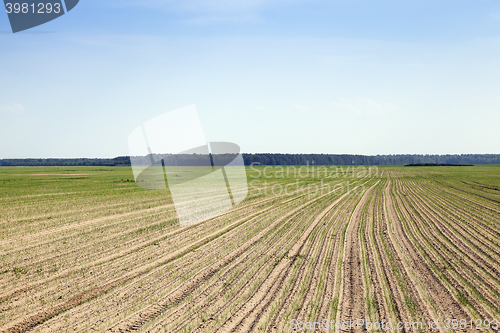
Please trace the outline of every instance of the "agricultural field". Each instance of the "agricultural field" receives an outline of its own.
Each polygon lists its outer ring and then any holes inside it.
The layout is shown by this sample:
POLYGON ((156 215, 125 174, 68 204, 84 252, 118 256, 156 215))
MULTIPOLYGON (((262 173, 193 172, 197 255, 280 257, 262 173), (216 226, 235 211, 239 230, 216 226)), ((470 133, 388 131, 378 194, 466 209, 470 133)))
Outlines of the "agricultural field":
POLYGON ((500 332, 500 166, 448 167, 305 167, 247 167, 249 194, 242 203, 217 217, 186 227, 180 227, 169 191, 142 189, 135 184, 129 167, 0 167, 0 332, 301 332, 381 332, 500 332), (428 325, 438 322, 437 328, 428 325))

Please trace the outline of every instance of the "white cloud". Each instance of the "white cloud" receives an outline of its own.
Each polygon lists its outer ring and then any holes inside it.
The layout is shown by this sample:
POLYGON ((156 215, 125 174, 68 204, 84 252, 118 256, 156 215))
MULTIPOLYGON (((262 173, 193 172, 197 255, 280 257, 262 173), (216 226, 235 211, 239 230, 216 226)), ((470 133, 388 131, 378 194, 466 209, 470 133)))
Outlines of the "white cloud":
POLYGON ((337 102, 331 102, 331 104, 335 110, 352 113, 357 115, 366 116, 371 116, 384 117, 389 115, 389 114, 394 111, 398 109, 394 104, 390 103, 385 103, 377 102, 371 99, 363 98, 357 98, 355 99, 343 99, 337 102))
POLYGON ((155 9, 163 10, 172 13, 180 14, 186 17, 182 21, 186 23, 199 24, 206 24, 224 22, 240 22, 259 21, 263 19, 260 14, 265 8, 270 7, 305 2, 305 0, 150 0, 146 1, 142 0, 114 0, 113 6, 131 6, 155 9))
POLYGON ((0 111, 6 112, 8 113, 17 114, 21 113, 25 111, 25 107, 22 104, 14 102, 6 105, 0 105, 0 111))
POLYGON ((299 104, 294 104, 293 107, 297 110, 303 112, 310 112, 311 110, 310 108, 303 106, 299 104))
POLYGON ((260 21, 262 20, 259 16, 251 14, 233 13, 223 13, 225 14, 213 15, 198 15, 195 17, 190 18, 179 21, 186 24, 195 25, 206 25, 224 23, 244 23, 260 21))
POLYGON ((279 2, 286 2, 283 0, 239 0, 238 1, 232 0, 150 0, 146 1, 142 0, 120 0, 114 2, 118 5, 137 6, 151 8, 159 8, 169 10, 181 11, 202 12, 244 11, 260 9, 267 4, 279 2))

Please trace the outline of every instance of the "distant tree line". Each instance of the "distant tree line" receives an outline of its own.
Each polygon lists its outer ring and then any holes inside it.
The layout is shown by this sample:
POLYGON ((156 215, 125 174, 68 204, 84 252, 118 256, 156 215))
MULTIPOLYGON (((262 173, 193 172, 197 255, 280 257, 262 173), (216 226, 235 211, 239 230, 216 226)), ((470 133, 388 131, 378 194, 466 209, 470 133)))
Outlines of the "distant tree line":
POLYGON ((246 165, 253 163, 259 163, 263 165, 303 165, 307 164, 326 165, 397 165, 420 164, 500 164, 500 154, 473 154, 451 155, 378 155, 374 156, 358 155, 343 155, 321 154, 244 154, 244 160, 246 165))
MULTIPOLYGON (((473 154, 451 155, 379 155, 373 156, 359 155, 309 154, 283 154, 261 153, 259 154, 243 154, 243 157, 245 165, 257 164, 264 165, 304 165, 308 164, 323 165, 383 165, 436 164, 447 164, 451 165, 462 164, 472 165, 477 164, 500 164, 500 154, 473 154)), ((131 166, 130 157, 126 156, 122 156, 110 159, 84 158, 62 159, 6 159, 0 160, 0 166, 131 166)), ((192 155, 175 155, 163 154, 165 155, 154 155, 155 160, 160 156, 167 161, 171 161, 166 165, 198 165, 202 159, 193 157, 192 155)), ((136 161, 138 160, 147 163, 152 159, 148 156, 141 157, 131 157, 136 161)))
POLYGON ((451 166, 455 167, 468 166, 473 166, 475 165, 461 164, 441 164, 429 163, 426 163, 422 164, 409 164, 404 166, 411 167, 425 167, 442 166, 451 166))
POLYGON ((0 166, 130 166, 130 157, 117 157, 112 159, 84 158, 72 158, 56 159, 52 158, 46 159, 6 159, 0 160, 0 166))

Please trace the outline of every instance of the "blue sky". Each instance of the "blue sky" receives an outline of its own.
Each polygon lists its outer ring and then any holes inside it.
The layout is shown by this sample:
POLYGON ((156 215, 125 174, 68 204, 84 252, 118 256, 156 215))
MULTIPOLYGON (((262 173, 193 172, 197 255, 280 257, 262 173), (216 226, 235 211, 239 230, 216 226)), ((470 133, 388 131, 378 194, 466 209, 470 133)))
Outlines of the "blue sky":
POLYGON ((235 142, 246 152, 389 154, 412 153, 425 154, 500 153, 500 1, 391 1, 211 0, 148 0, 82 0, 74 10, 58 19, 25 32, 11 34, 6 13, 0 15, 0 158, 57 157, 111 157, 128 154, 128 134, 140 124, 158 115, 187 105, 196 104, 207 140, 235 142))

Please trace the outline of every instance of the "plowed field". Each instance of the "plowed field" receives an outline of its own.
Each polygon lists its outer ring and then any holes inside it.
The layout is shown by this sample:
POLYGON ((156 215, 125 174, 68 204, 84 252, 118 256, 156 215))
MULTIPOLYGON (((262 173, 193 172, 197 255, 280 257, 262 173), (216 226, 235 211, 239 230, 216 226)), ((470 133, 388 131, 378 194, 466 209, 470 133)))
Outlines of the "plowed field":
POLYGON ((335 332, 395 331, 406 332, 471 332, 500 331, 500 166, 450 167, 389 167, 369 168, 345 167, 334 169, 308 169, 306 173, 280 172, 279 168, 248 167, 249 194, 244 202, 231 210, 207 221, 187 227, 180 227, 168 191, 146 190, 135 186, 130 168, 0 168, 0 332, 290 332, 294 331, 335 332))

